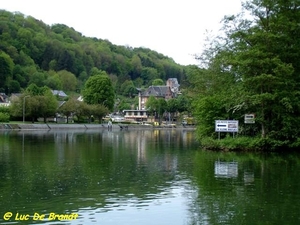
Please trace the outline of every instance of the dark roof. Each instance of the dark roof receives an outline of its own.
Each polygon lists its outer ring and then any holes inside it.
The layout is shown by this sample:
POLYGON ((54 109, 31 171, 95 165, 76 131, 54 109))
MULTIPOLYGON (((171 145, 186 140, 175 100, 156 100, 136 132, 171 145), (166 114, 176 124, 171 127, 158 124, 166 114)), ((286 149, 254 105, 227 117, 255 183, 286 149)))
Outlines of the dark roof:
POLYGON ((177 78, 170 78, 167 80, 172 82, 172 86, 175 87, 179 87, 180 86, 178 82, 177 78))
POLYGON ((7 102, 8 96, 4 93, 0 93, 0 102, 7 102))
POLYGON ((60 97, 67 97, 67 95, 61 90, 51 90, 54 96, 55 95, 56 95, 60 97))
POLYGON ((168 86, 151 86, 141 94, 143 95, 141 96, 148 96, 161 97, 165 97, 168 92, 170 92, 170 87, 168 86))

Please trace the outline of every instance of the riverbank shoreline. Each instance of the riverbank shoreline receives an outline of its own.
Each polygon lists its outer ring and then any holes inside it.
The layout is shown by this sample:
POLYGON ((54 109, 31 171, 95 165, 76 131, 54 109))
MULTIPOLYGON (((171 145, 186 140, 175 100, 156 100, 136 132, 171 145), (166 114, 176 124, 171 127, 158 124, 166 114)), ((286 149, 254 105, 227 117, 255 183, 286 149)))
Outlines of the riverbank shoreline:
POLYGON ((183 126, 181 125, 173 127, 163 126, 153 126, 134 124, 113 124, 111 128, 110 126, 109 128, 107 124, 66 124, 44 123, 46 124, 33 123, 31 124, 27 123, 21 124, 23 123, 16 123, 12 124, 8 123, 2 123, 4 124, 0 124, 0 130, 50 130, 71 129, 105 129, 119 130, 138 129, 174 129, 189 130, 193 130, 197 129, 193 126, 183 126))

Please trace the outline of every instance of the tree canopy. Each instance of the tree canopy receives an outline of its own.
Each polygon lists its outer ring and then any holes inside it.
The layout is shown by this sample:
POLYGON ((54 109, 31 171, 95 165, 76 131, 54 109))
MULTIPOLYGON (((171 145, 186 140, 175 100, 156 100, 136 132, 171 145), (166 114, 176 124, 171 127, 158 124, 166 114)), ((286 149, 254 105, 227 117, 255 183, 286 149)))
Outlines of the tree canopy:
POLYGON ((114 98, 115 96, 111 81, 104 71, 102 71, 102 73, 97 75, 91 76, 87 81, 85 84, 83 92, 83 97, 85 102, 89 104, 100 104, 105 106, 109 109, 112 110, 114 106, 114 98))
POLYGON ((237 15, 225 17, 223 21, 223 33, 210 42, 210 46, 199 58, 203 68, 188 68, 189 80, 191 87, 191 96, 195 96, 194 109, 199 125, 199 135, 212 135, 214 131, 214 119, 233 119, 240 120, 241 127, 245 134, 250 128, 263 138, 270 138, 283 141, 281 144, 294 142, 300 134, 300 119, 299 115, 300 107, 299 95, 300 67, 298 62, 300 51, 300 45, 297 37, 300 35, 300 2, 292 0, 283 1, 279 0, 249 0, 243 4, 243 11, 237 15), (255 114, 255 125, 244 124, 244 116, 247 112, 255 114))

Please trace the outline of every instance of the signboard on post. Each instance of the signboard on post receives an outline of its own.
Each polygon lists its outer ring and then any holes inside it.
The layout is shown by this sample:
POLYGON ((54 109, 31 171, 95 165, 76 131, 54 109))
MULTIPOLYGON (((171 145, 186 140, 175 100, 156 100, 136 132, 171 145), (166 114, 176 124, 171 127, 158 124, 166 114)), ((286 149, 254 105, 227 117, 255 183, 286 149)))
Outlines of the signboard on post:
POLYGON ((238 132, 238 120, 216 120, 215 123, 215 131, 218 132, 238 132))
POLYGON ((248 124, 252 124, 255 123, 255 114, 245 114, 244 121, 244 123, 248 124))

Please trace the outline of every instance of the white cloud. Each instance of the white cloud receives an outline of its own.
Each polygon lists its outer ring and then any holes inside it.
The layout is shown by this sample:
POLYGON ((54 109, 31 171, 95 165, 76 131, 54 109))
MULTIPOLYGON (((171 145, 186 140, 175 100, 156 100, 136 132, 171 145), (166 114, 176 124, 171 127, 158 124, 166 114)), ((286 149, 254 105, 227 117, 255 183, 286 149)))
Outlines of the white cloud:
POLYGON ((12 12, 18 11, 26 15, 32 16, 50 25, 57 23, 61 23, 71 27, 86 36, 107 39, 114 44, 121 45, 128 45, 134 47, 146 47, 154 50, 173 58, 177 62, 184 65, 197 63, 191 55, 201 51, 203 44, 205 30, 217 30, 220 24, 219 23, 224 16, 230 14, 235 14, 240 11, 241 0, 154 0, 150 1, 146 0, 92 0, 78 1, 56 0, 48 1, 28 0, 24 1, 10 0, 1 3, 1 8, 12 12))

